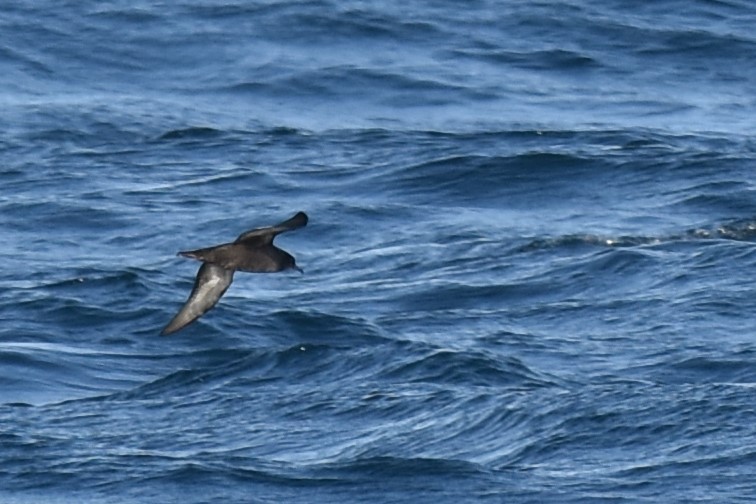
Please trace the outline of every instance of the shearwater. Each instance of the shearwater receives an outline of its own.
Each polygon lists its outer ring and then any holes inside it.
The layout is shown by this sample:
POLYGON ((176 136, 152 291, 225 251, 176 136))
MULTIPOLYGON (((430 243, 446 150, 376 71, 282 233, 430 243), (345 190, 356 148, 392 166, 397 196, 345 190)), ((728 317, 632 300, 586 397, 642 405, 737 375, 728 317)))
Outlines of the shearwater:
POLYGON ((189 325, 213 307, 231 285, 235 271, 256 272, 276 272, 288 269, 302 270, 296 265, 294 257, 285 251, 273 245, 273 240, 278 234, 306 226, 308 219, 307 215, 300 211, 290 219, 273 226, 254 229, 244 232, 233 242, 196 250, 179 252, 178 255, 199 260, 203 262, 198 272, 191 294, 182 308, 162 331, 161 335, 171 334, 189 325))

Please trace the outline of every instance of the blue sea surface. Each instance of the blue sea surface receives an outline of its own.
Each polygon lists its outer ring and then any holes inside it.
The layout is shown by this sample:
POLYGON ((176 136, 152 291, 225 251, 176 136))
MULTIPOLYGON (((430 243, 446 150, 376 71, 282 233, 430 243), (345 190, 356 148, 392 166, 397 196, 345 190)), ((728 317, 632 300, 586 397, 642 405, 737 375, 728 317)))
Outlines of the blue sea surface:
POLYGON ((242 502, 581 503, 756 502, 756 31, 756 4, 742 0, 629 2, 419 1, 235 1, 221 0, 64 2, 9 0, 0 7, 0 486, 0 503, 181 503, 242 502), (275 239, 306 273, 238 274, 217 307, 179 333, 158 336, 190 293, 199 264, 175 253, 231 241, 243 231, 280 222, 301 210, 310 216, 309 226, 275 239))

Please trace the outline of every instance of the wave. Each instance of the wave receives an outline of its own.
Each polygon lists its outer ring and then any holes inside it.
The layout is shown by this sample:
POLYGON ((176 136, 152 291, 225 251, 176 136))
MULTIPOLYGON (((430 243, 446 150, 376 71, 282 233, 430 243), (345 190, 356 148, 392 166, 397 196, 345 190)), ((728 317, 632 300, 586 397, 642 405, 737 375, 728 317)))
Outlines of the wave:
POLYGON ((756 220, 750 219, 738 219, 733 221, 709 227, 699 227, 689 229, 682 233, 673 233, 665 235, 651 236, 620 236, 581 234, 568 235, 548 238, 538 238, 516 248, 514 252, 526 252, 544 249, 587 247, 627 248, 642 246, 652 246, 683 242, 695 242, 711 240, 728 240, 748 242, 756 240, 756 220))
POLYGON ((382 375, 387 379, 410 383, 415 382, 428 382, 438 384, 446 384, 451 387, 464 386, 479 386, 500 387, 516 385, 522 387, 536 387, 549 385, 551 382, 528 368, 525 364, 515 358, 503 359, 486 355, 485 353, 444 349, 433 349, 420 355, 411 355, 405 354, 395 365, 389 365, 382 375))
POLYGON ((572 72, 603 67, 602 63, 586 54, 574 51, 562 49, 536 50, 527 50, 519 51, 503 50, 497 45, 481 45, 483 46, 469 49, 460 49, 452 51, 452 57, 472 58, 497 64, 509 65, 520 68, 548 72, 572 72))
POLYGON ((397 107, 435 106, 462 103, 468 100, 485 101, 496 96, 488 91, 458 83, 411 73, 393 73, 386 70, 379 70, 346 65, 339 65, 313 69, 297 69, 278 68, 271 72, 271 76, 255 81, 238 82, 229 86, 220 87, 215 91, 236 94, 259 94, 290 98, 297 97, 332 98, 362 100, 369 96, 370 102, 397 107))

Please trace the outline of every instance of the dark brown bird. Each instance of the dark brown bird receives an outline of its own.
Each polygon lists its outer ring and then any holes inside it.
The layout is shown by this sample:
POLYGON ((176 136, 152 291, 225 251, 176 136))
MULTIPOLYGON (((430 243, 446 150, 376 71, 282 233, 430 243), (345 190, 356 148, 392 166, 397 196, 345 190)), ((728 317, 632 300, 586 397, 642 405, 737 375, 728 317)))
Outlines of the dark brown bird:
POLYGON ((250 272, 276 272, 288 269, 302 270, 296 266, 294 257, 285 251, 273 245, 273 239, 280 233, 304 227, 309 220, 305 212, 298 212, 294 217, 274 226, 255 229, 243 233, 233 242, 191 251, 181 251, 178 255, 199 260, 204 263, 199 270, 191 293, 187 301, 178 313, 162 331, 161 335, 171 334, 187 326, 213 307, 231 284, 235 270, 250 272))

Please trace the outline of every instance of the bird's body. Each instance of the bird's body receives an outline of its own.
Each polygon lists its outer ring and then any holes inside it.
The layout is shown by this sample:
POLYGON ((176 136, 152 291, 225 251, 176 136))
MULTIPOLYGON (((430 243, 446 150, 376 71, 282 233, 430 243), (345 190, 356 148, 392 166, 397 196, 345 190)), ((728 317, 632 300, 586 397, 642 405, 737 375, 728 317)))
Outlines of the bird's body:
POLYGON ((272 245, 264 246, 251 246, 247 244, 237 242, 191 251, 179 252, 181 256, 200 260, 204 262, 216 264, 226 269, 250 272, 277 272, 287 268, 282 265, 295 264, 292 256, 284 251, 272 245))
POLYGON ((304 212, 298 212, 294 217, 275 226, 255 229, 243 233, 233 242, 196 250, 179 252, 179 255, 204 262, 197 275, 193 289, 187 301, 180 311, 163 330, 161 334, 166 335, 177 331, 194 321, 214 306, 230 285, 235 271, 256 272, 276 272, 288 269, 296 269, 301 271, 296 265, 294 257, 272 244, 274 237, 283 232, 300 228, 307 224, 308 218, 304 212))

